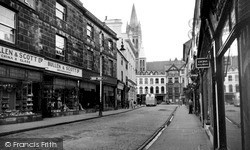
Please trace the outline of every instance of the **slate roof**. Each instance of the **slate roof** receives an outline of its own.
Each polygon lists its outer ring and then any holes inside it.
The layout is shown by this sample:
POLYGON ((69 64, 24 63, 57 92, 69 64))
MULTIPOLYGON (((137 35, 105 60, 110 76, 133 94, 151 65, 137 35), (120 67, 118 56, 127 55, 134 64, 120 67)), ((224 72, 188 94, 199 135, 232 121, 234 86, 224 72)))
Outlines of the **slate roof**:
POLYGON ((148 62, 146 63, 147 71, 160 71, 160 72, 164 71, 164 72, 170 68, 173 64, 179 69, 182 68, 185 63, 184 61, 175 59, 176 60, 170 61, 172 60, 168 61, 158 61, 148 62))

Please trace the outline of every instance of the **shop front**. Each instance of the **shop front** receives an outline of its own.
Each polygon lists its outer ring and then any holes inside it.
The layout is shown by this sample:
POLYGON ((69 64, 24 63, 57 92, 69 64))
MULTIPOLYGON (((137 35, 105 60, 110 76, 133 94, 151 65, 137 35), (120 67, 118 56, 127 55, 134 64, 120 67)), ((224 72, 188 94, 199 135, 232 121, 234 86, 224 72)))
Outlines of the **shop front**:
POLYGON ((41 112, 41 104, 40 106, 41 98, 41 92, 42 74, 43 70, 42 65, 44 59, 38 56, 33 55, 9 48, 8 47, 0 46, 0 102, 1 106, 0 109, 0 125, 7 124, 20 123, 40 120, 42 119, 41 112))
POLYGON ((117 89, 117 107, 120 108, 124 108, 125 106, 125 93, 124 88, 125 90, 124 85, 125 87, 124 83, 123 83, 119 81, 118 80, 117 89))
POLYGON ((71 115, 79 114, 79 110, 83 110, 81 103, 79 103, 79 95, 80 90, 79 90, 82 73, 82 70, 75 67, 70 66, 63 64, 47 60, 46 61, 46 65, 45 72, 43 78, 43 90, 42 111, 43 117, 53 117, 71 115))
POLYGON ((104 77, 103 84, 103 93, 102 97, 103 107, 104 112, 106 110, 112 110, 116 108, 117 106, 117 98, 116 100, 117 94, 117 79, 112 77, 106 77, 108 76, 104 77))
POLYGON ((80 84, 79 101, 83 108, 84 109, 88 112, 89 111, 97 111, 99 104, 99 93, 97 93, 97 85, 91 82, 84 81, 80 84))

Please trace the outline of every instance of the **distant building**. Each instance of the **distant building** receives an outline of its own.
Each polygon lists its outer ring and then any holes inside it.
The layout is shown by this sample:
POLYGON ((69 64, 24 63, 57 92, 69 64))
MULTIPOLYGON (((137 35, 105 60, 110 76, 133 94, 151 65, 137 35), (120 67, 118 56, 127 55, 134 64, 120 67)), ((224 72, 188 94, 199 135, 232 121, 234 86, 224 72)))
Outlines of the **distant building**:
POLYGON ((174 103, 177 103, 181 99, 183 94, 184 72, 184 62, 176 59, 172 61, 164 61, 146 62, 146 70, 144 71, 139 71, 137 75, 137 97, 145 101, 145 97, 147 93, 155 94, 158 101, 170 101, 174 103))

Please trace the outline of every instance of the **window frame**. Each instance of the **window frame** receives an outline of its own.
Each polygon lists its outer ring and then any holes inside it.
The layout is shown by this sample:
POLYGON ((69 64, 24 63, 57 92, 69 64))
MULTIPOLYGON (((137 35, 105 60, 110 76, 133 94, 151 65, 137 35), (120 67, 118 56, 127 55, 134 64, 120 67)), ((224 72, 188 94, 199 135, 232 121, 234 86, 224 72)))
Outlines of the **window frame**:
POLYGON ((58 34, 56 34, 55 41, 55 53, 57 56, 64 57, 65 59, 66 49, 66 38, 58 34), (57 40, 57 36, 58 38, 62 38, 63 40, 63 48, 61 48, 56 44, 58 44, 57 40), (60 52, 60 49, 62 54, 58 53, 58 49, 60 52))
POLYGON ((94 54, 92 49, 88 46, 87 47, 87 58, 86 56, 87 64, 87 68, 88 70, 92 70, 93 69, 94 61, 94 55, 93 57, 94 54))
MULTIPOLYGON (((1 5, 0 6, 1 8, 2 6, 3 11, 9 12, 9 14, 8 14, 7 14, 7 16, 2 15, 0 16, 7 18, 5 19, 0 19, 0 30, 1 28, 2 26, 3 28, 2 32, 3 31, 4 35, 3 33, 3 38, 0 37, 0 40, 2 40, 9 43, 15 44, 16 40, 16 21, 17 23, 16 18, 16 12, 1 5), (13 18, 8 19, 10 15, 9 15, 10 14, 13 15, 13 18), (11 20, 8 23, 1 20, 11 20), (8 33, 8 34, 5 33, 7 33, 7 32, 4 32, 5 31, 7 30, 5 29, 9 29, 11 30, 8 30, 8 33), (10 35, 8 36, 10 37, 7 37, 8 38, 10 39, 7 39, 6 40, 6 35, 10 35), (12 41, 11 38, 11 34, 12 36, 12 41), (8 24, 9 23, 11 24, 8 24)), ((6 15, 6 14, 7 13, 2 13, 4 14, 6 15)))
POLYGON ((56 6, 55 4, 56 12, 55 16, 61 20, 67 21, 66 20, 66 7, 61 3, 57 1, 56 2, 56 6), (57 13, 57 12, 61 14, 63 16, 58 16, 57 13), (59 7, 58 9, 58 6, 62 7, 63 10, 62 11, 59 7))
POLYGON ((87 32, 87 38, 92 41, 93 39, 94 41, 94 30, 93 26, 88 23, 86 28, 87 32))

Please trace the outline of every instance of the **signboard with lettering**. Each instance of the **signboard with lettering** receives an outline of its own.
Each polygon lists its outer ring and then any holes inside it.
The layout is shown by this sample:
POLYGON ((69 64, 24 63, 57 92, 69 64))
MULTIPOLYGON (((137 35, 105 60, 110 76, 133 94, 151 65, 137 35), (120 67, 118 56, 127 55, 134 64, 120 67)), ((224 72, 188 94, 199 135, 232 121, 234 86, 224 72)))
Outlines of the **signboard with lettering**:
POLYGON ((197 58, 196 61, 196 68, 209 68, 210 67, 210 63, 208 58, 197 58))
POLYGON ((90 80, 97 80, 98 81, 103 80, 103 77, 98 76, 97 76, 90 77, 90 80))
POLYGON ((60 73, 74 76, 81 77, 82 77, 82 69, 81 69, 74 67, 70 66, 55 62, 49 60, 45 60, 46 65, 45 70, 47 70, 60 73))
POLYGON ((44 58, 27 53, 12 49, 7 47, 1 46, 0 47, 0 59, 2 59, 10 61, 27 65, 39 67, 44 68, 44 58))

